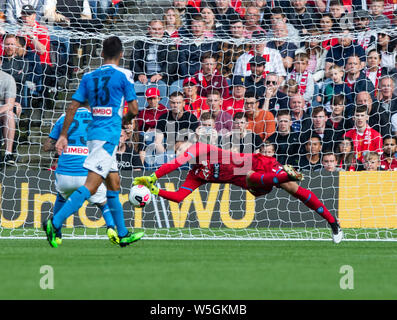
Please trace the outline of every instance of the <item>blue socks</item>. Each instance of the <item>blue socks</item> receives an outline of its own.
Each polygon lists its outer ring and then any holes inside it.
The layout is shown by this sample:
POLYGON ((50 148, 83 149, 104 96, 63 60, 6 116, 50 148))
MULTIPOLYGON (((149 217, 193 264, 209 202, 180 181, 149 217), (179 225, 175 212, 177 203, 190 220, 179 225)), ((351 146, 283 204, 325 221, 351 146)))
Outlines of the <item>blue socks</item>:
POLYGON ((109 207, 107 203, 106 203, 102 206, 98 205, 98 206, 102 212, 103 217, 106 223, 107 228, 108 227, 115 228, 115 224, 109 207))
POLYGON ((58 213, 61 208, 62 208, 66 201, 60 194, 57 194, 56 200, 54 206, 53 212, 54 216, 58 213))
POLYGON ((117 227, 118 234, 121 238, 122 237, 126 236, 128 232, 127 228, 125 226, 123 210, 119 199, 119 195, 120 191, 114 191, 108 190, 107 193, 107 203, 114 221, 117 227))
POLYGON ((60 210, 55 214, 52 221, 53 225, 56 229, 60 229, 64 221, 75 212, 77 212, 83 204, 85 200, 87 200, 91 195, 89 190, 84 186, 79 187, 68 199, 64 204, 60 210))

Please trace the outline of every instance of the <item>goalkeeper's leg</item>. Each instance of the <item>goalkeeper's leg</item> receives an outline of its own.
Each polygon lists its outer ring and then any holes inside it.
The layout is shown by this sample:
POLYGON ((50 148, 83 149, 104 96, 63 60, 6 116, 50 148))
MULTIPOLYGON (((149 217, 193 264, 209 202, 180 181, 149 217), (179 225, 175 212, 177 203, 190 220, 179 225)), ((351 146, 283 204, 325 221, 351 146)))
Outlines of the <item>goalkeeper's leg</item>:
POLYGON ((285 190, 293 196, 298 199, 309 208, 313 210, 322 217, 327 220, 332 230, 332 238, 335 243, 339 243, 343 237, 343 233, 336 218, 332 215, 326 207, 317 197, 313 192, 307 189, 301 187, 295 182, 290 181, 279 186, 285 190))
POLYGON ((303 175, 292 167, 288 165, 283 166, 279 165, 274 168, 274 170, 267 172, 263 171, 259 172, 252 171, 248 172, 246 180, 248 187, 254 188, 266 186, 277 186, 283 183, 291 181, 299 181, 303 180, 303 175))

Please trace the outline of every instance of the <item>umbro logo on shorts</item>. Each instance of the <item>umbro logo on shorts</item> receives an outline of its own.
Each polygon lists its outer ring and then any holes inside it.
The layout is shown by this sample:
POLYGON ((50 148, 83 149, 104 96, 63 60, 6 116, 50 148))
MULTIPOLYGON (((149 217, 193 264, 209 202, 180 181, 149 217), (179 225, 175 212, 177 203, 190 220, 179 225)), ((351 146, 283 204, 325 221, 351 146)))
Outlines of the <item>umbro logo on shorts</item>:
POLYGON ((104 169, 99 165, 97 165, 96 168, 98 171, 102 171, 104 169))

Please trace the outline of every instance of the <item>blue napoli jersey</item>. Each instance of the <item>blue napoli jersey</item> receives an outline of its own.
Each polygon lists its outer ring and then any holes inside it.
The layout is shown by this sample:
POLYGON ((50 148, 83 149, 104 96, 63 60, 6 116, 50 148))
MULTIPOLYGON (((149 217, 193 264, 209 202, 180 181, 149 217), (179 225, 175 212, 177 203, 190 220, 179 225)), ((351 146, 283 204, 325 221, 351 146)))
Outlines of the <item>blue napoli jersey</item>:
POLYGON ((84 75, 78 88, 72 98, 78 102, 83 103, 88 100, 92 113, 93 121, 88 132, 88 140, 100 140, 109 142, 118 146, 121 132, 122 114, 125 101, 129 102, 137 99, 134 87, 132 71, 112 65, 107 64, 91 72, 84 75))
MULTIPOLYGON (((82 166, 88 154, 87 139, 87 132, 91 122, 92 122, 92 116, 90 111, 85 108, 79 108, 76 112, 73 120, 68 131, 68 145, 66 149, 59 158, 56 172, 60 174, 75 176, 86 176, 89 171, 82 166)), ((63 125, 65 119, 65 115, 62 115, 56 122, 49 136, 51 138, 55 140, 59 138, 63 125)))

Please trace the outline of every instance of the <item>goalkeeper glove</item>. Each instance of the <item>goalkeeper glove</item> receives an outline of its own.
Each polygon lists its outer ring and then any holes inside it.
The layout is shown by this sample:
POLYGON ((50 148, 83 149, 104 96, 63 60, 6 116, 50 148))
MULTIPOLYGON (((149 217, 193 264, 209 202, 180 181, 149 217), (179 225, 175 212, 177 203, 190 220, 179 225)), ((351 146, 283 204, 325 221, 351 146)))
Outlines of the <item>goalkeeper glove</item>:
POLYGON ((133 185, 143 185, 149 188, 150 190, 157 180, 157 176, 153 173, 149 176, 136 177, 134 180, 133 185))

